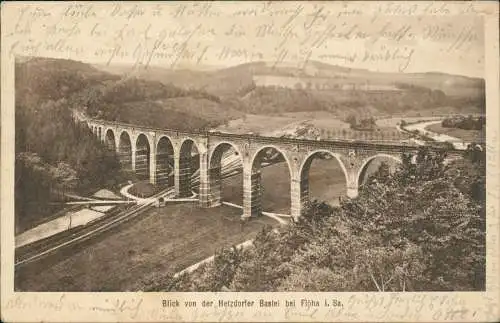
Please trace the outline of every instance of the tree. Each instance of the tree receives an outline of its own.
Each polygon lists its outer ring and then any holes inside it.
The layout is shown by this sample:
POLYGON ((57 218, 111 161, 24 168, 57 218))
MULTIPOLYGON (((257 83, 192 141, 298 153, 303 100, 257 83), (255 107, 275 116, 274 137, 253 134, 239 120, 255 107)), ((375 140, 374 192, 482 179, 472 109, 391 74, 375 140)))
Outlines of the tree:
POLYGON ((351 129, 355 128, 357 125, 357 123, 356 116, 352 114, 351 114, 346 118, 345 122, 349 124, 351 129))
POLYGON ((60 199, 66 191, 85 191, 92 187, 107 185, 110 189, 119 182, 121 177, 120 166, 115 152, 109 151, 90 131, 86 126, 75 124, 72 119, 71 108, 71 102, 63 98, 56 101, 52 100, 32 105, 19 105, 16 109, 16 129, 21 133, 16 139, 16 172, 19 176, 16 182, 16 219, 19 229, 27 227, 54 211, 55 207, 50 204, 54 199, 60 199))
POLYGON ((241 291, 274 291, 278 285, 281 277, 286 276, 286 268, 280 267, 280 262, 284 255, 280 253, 279 242, 279 236, 269 227, 265 227, 257 236, 253 243, 254 247, 247 249, 243 255, 244 260, 234 274, 234 278, 230 286, 230 290, 241 291))
POLYGON ((431 94, 432 100, 434 103, 435 104, 440 104, 444 102, 446 98, 446 94, 441 90, 437 89, 433 90, 432 90, 431 94))
POLYGON ((484 285, 484 255, 485 221, 481 203, 471 203, 471 195, 465 195, 457 185, 457 180, 461 178, 460 172, 452 171, 452 167, 443 163, 444 155, 431 153, 423 148, 417 156, 417 163, 413 164, 408 156, 403 157, 403 168, 389 182, 370 184, 369 188, 363 191, 359 198, 345 205, 349 217, 369 223, 371 232, 380 236, 386 247, 408 248, 413 245, 418 246, 426 257, 421 264, 423 269, 419 275, 413 278, 412 285, 417 290, 478 290, 484 285), (365 210, 363 216, 356 210, 365 210))

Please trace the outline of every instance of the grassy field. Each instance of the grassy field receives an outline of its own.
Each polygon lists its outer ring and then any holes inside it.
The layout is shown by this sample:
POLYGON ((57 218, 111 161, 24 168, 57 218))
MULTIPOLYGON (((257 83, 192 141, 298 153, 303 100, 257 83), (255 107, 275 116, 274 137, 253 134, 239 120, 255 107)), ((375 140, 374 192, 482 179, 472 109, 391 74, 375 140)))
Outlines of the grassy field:
POLYGON ((330 128, 347 129, 351 126, 339 118, 339 116, 327 111, 304 111, 300 112, 290 112, 279 114, 286 117, 292 118, 297 121, 304 120, 309 120, 315 127, 328 129, 330 128))
POLYGON ((251 132, 264 135, 269 132, 269 129, 275 130, 286 127, 286 126, 304 121, 308 121, 308 123, 320 129, 349 129, 349 125, 341 120, 335 115, 329 112, 323 111, 309 111, 307 112, 291 112, 269 115, 247 114, 245 117, 229 121, 226 125, 218 127, 217 130, 236 133, 242 133, 240 134, 251 132))
POLYGON ((18 275, 16 287, 22 290, 45 291, 123 291, 128 290, 144 277, 155 271, 162 272, 167 270, 178 271, 213 254, 217 248, 227 245, 237 244, 253 237, 264 224, 277 224, 275 220, 265 217, 253 221, 240 228, 240 210, 227 207, 201 209, 196 206, 184 204, 157 209, 153 209, 138 222, 128 226, 51 267, 37 270, 36 275, 18 275))
POLYGON ((293 122, 296 122, 297 120, 293 118, 284 116, 270 116, 264 115, 247 114, 245 117, 229 121, 226 125, 220 126, 215 129, 217 130, 240 134, 245 134, 251 132, 257 134, 264 135, 269 132, 269 129, 276 129, 281 128, 293 122))
POLYGON ((398 117, 378 119, 376 121, 377 126, 381 127, 382 128, 394 128, 402 121, 400 120, 404 120, 408 123, 412 123, 421 121, 434 120, 438 120, 443 118, 441 117, 427 116, 423 116, 421 117, 398 117))
POLYGON ((486 129, 480 130, 467 130, 456 128, 446 128, 439 124, 434 124, 426 127, 425 129, 435 133, 444 134, 461 139, 467 142, 485 142, 486 136, 486 129))
MULTIPOLYGON (((248 114, 243 118, 229 121, 227 124, 217 127, 216 130, 227 132, 242 134, 252 133, 263 135, 272 135, 278 129, 289 129, 304 122, 320 131, 322 138, 326 138, 335 139, 335 138, 369 140, 371 136, 365 132, 352 130, 348 124, 332 113, 324 111, 311 111, 309 112, 295 112, 281 113, 273 115, 266 115, 248 114)), ((381 137, 390 138, 395 138, 406 139, 407 136, 398 132, 395 125, 400 121, 400 118, 393 119, 385 119, 377 120, 379 131, 372 134, 376 138, 381 139, 381 137)))
MULTIPOLYGON (((212 255, 216 249, 252 239, 265 224, 278 225, 277 221, 264 216, 250 221, 242 228, 240 224, 241 210, 225 206, 206 209, 199 208, 197 204, 177 204, 149 211, 138 220, 124 225, 114 232, 106 234, 84 247, 73 250, 62 258, 66 258, 45 267, 30 266, 16 273, 16 290, 23 291, 124 291, 141 289, 141 279, 170 270, 176 272, 212 255)), ((335 159, 325 160, 316 159, 312 163, 309 174, 311 199, 324 200, 333 204, 338 204, 338 197, 346 192, 344 175, 335 159)), ((290 213, 290 177, 285 162, 262 169, 263 198, 263 210, 281 213, 290 213)), ((242 205, 242 175, 240 174, 224 181, 222 194, 223 200, 242 205)))

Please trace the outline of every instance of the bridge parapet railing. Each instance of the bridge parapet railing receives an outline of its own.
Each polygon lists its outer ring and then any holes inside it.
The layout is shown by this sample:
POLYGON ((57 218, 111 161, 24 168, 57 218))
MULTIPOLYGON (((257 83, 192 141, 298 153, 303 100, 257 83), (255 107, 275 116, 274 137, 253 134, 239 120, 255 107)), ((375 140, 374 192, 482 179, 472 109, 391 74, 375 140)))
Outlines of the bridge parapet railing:
POLYGON ((188 136, 189 135, 206 135, 209 133, 206 131, 194 131, 188 132, 180 130, 164 128, 160 128, 142 125, 131 124, 123 122, 113 121, 98 119, 89 118, 88 121, 94 122, 98 124, 125 127, 150 131, 161 132, 170 132, 188 136))
MULTIPOLYGON (((299 138, 282 137, 266 136, 254 134, 239 134, 214 131, 192 131, 188 132, 174 129, 162 128, 131 124, 123 122, 89 118, 88 121, 92 121, 98 124, 116 126, 126 127, 148 131, 163 132, 168 132, 186 136, 198 136, 206 138, 213 137, 217 137, 226 139, 253 140, 259 141, 265 143, 282 143, 294 145, 310 145, 315 146, 322 145, 326 146, 331 145, 338 148, 355 149, 364 149, 405 152, 406 151, 415 151, 424 146, 412 143, 386 143, 367 141, 356 139, 323 139, 319 140, 299 138)), ((434 151, 445 151, 453 153, 462 153, 463 151, 458 149, 441 147, 425 146, 434 151)))
POLYGON ((320 140, 297 138, 282 137, 264 136, 252 134, 238 134, 215 132, 208 132, 209 136, 225 138, 233 138, 243 140, 249 140, 254 139, 266 143, 283 143, 293 145, 324 146, 335 146, 336 148, 357 149, 377 150, 402 152, 407 151, 415 151, 421 148, 426 147, 434 151, 444 151, 454 153, 461 154, 462 150, 451 148, 428 146, 424 146, 412 143, 385 143, 359 140, 339 139, 324 139, 320 140))

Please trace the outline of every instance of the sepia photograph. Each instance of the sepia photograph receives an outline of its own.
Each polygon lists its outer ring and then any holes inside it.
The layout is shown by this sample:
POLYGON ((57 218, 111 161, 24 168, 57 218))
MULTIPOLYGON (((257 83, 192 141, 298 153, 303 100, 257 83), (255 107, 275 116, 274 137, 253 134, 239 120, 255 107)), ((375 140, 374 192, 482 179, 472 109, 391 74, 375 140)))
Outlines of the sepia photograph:
MULTIPOLYGON (((356 2, 251 2, 97 3, 44 3, 7 6, 14 21, 1 37, 10 40, 1 55, 10 57, 12 77, 11 125, 12 207, 5 209, 2 194, 2 221, 9 215, 14 230, 11 274, 14 292, 84 292, 99 296, 109 292, 169 292, 154 306, 168 309, 180 306, 175 293, 224 293, 231 301, 214 298, 209 308, 238 307, 328 309, 345 307, 345 299, 305 297, 322 293, 487 292, 487 201, 491 202, 489 156, 498 144, 486 138, 487 127, 499 127, 487 108, 487 43, 484 14, 468 3, 448 7, 443 3, 366 3, 356 2), (270 297, 231 303, 236 292, 253 292, 270 297), (288 301, 271 295, 290 292, 295 296, 288 301)), ((133 308, 138 318, 142 301, 94 311, 122 313, 133 308)), ((312 315, 306 319, 295 315, 287 318, 312 321, 329 319, 312 315)), ((206 320, 201 316, 181 316, 168 319, 206 320)), ((181 307, 201 307, 201 300, 192 300, 181 307)), ((2 136, 6 133, 4 107, 2 100, 2 136)), ((244 319, 235 315, 220 320, 244 319)), ((495 208, 491 216, 498 222, 495 208)))

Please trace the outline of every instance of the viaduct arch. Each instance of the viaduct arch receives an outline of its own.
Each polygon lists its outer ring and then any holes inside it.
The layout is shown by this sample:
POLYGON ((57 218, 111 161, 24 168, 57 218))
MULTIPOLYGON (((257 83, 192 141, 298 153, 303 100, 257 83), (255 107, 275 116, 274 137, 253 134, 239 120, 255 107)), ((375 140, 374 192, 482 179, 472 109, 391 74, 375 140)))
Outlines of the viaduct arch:
POLYGON ((158 141, 156 145, 156 178, 155 183, 160 186, 170 186, 174 183, 169 180, 173 177, 174 162, 174 148, 171 139, 167 136, 161 136, 158 141))
POLYGON ((192 195, 192 189, 191 185, 192 181, 192 176, 195 170, 199 167, 200 163, 200 158, 198 146, 194 140, 190 138, 185 138, 180 144, 178 161, 178 165, 175 168, 176 194, 179 197, 188 197, 192 195), (193 154, 193 148, 196 151, 193 154))
POLYGON ((107 129, 105 133, 105 143, 108 149, 114 151, 116 151, 116 144, 115 135, 112 129, 107 129))
POLYGON ((147 179, 150 173, 150 158, 151 146, 148 139, 145 134, 141 133, 136 137, 135 144, 135 172, 139 179, 147 179))
POLYGON ((208 158, 208 163, 209 167, 208 172, 208 181, 209 185, 208 190, 208 199, 209 205, 214 206, 220 205, 222 193, 222 161, 226 160, 228 165, 243 167, 243 161, 241 153, 236 145, 232 143, 223 141, 217 144, 212 150, 208 158))
MULTIPOLYGON (((89 119, 84 121, 100 140, 117 151, 122 166, 133 171, 141 178, 148 179, 151 183, 164 186, 173 184, 177 197, 191 196, 193 189, 193 174, 198 174, 198 198, 202 207, 211 207, 220 205, 221 199, 223 167, 225 162, 234 167, 241 165, 243 169, 243 218, 258 216, 262 211, 261 199, 262 195, 261 163, 281 161, 287 164, 290 183, 290 201, 291 217, 298 218, 301 214, 304 204, 309 200, 309 171, 312 161, 321 154, 328 154, 337 161, 344 174, 346 186, 346 195, 354 199, 358 193, 360 180, 371 161, 382 156, 401 162, 401 153, 414 154, 420 149, 418 145, 335 140, 310 140, 208 132, 200 133, 181 132, 176 130, 151 128, 121 123, 89 119)), ((448 155, 462 156, 462 151, 447 148, 448 155)), ((444 150, 444 148, 431 148, 435 150, 444 150)))
MULTIPOLYGON (((349 180, 348 175, 346 168, 341 159, 339 155, 325 149, 319 149, 311 152, 305 157, 303 162, 299 168, 299 173, 297 177, 299 184, 299 189, 293 199, 297 200, 299 204, 298 205, 299 210, 301 210, 304 204, 310 201, 309 189, 310 185, 309 178, 309 174, 312 163, 315 159, 321 157, 322 154, 326 154, 332 157, 337 163, 341 169, 344 176, 345 184, 347 184, 349 180)), ((297 213, 300 211, 296 211, 297 213)))
POLYGON ((246 173, 244 170, 244 178, 243 182, 244 190, 244 210, 249 210, 249 216, 259 216, 262 212, 262 199, 263 195, 262 174, 262 167, 269 163, 276 162, 280 162, 281 157, 287 166, 290 183, 291 182, 292 168, 289 159, 285 152, 275 145, 271 145, 267 144, 257 149, 251 157, 247 167, 248 169, 246 173))
POLYGON ((393 155, 381 153, 372 156, 365 159, 362 164, 356 176, 356 184, 358 187, 361 186, 362 179, 370 163, 378 158, 383 157, 390 159, 400 164, 401 166, 402 162, 401 158, 393 155))
POLYGON ((120 134, 117 148, 120 162, 122 166, 125 170, 133 170, 132 159, 132 141, 130 136, 128 132, 124 130, 120 134))

